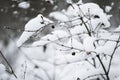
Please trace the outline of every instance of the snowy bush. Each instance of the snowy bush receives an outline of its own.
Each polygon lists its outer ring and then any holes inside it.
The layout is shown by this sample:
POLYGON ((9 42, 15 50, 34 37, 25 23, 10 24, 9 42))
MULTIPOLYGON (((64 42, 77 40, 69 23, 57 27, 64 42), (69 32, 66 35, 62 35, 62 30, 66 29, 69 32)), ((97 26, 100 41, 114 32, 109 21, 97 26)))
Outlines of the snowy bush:
MULTIPOLYGON (((65 10, 52 12, 48 15, 53 19, 53 21, 45 17, 41 14, 40 14, 36 17, 35 18, 30 20, 25 26, 25 28, 22 34, 18 40, 16 44, 18 48, 20 57, 16 60, 16 63, 17 67, 15 71, 14 76, 17 76, 18 79, 23 80, 76 80, 119 80, 120 78, 120 62, 119 58, 120 56, 119 51, 120 51, 119 47, 120 45, 119 40, 120 42, 119 30, 120 32, 120 26, 116 29, 111 31, 110 28, 110 22, 109 22, 111 15, 107 15, 97 4, 93 3, 82 3, 80 0, 78 3, 74 3, 70 0, 67 0, 67 3, 71 5, 65 10), (25 42, 32 40, 30 39, 34 39, 33 43, 27 43, 25 42), (47 31, 49 32, 44 32, 47 31)), ((3 65, 0 65, 0 74, 5 71, 3 65)), ((110 11, 109 7, 106 7, 106 12, 110 11)), ((22 3, 18 5, 21 7, 23 3, 22 3)), ((13 80, 13 75, 11 79, 10 77, 9 79, 13 80)))

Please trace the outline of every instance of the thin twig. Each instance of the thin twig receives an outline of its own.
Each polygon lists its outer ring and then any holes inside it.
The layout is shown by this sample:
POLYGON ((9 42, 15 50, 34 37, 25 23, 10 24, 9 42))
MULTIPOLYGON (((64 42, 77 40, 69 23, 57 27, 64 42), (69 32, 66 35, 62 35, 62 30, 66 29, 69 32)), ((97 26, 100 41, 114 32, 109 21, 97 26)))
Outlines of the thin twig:
POLYGON ((24 76, 24 80, 26 79, 26 77, 27 65, 26 61, 25 60, 25 65, 24 76))
POLYGON ((88 35, 91 36, 91 34, 90 30, 89 30, 87 25, 86 24, 83 19, 83 17, 80 18, 86 29, 88 31, 88 35))
MULTIPOLYGON (((93 75, 88 76, 82 80, 86 80, 93 77, 98 76, 102 76, 106 74, 95 74, 93 75)), ((104 79, 104 78, 103 77, 103 79, 104 79)))
POLYGON ((120 39, 120 35, 117 42, 116 40, 116 44, 111 56, 108 68, 107 73, 109 75, 110 70, 113 58, 114 55, 116 50, 118 47, 117 47, 120 39))
POLYGON ((97 55, 98 60, 99 60, 102 67, 105 73, 107 80, 110 80, 108 75, 107 72, 107 71, 102 61, 103 60, 101 60, 99 55, 97 55))
POLYGON ((8 61, 3 54, 1 50, 0 53, 2 57, 5 61, 11 70, 11 74, 13 74, 16 79, 17 77, 12 67, 9 63, 8 61))

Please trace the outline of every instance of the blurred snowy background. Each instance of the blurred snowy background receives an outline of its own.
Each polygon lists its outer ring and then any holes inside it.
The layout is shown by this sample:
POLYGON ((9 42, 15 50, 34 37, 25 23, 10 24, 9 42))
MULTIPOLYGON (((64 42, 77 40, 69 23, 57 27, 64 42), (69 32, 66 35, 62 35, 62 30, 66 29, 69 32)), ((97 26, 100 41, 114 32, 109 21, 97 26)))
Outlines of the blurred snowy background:
POLYGON ((120 80, 120 56, 119 52, 120 52, 119 46, 120 46, 119 40, 120 30, 120 0, 82 0, 84 1, 78 0, 0 0, 0 80, 120 80), (40 28, 46 26, 42 32, 40 28), (34 28, 34 24, 38 26, 38 28, 34 28), (37 15, 41 13, 43 15, 37 15), (32 20, 33 18, 38 20, 32 20), (33 23, 27 23, 31 21, 33 23), (85 28, 88 27, 88 30, 85 28), (41 26, 39 27, 39 25, 43 25, 41 26))

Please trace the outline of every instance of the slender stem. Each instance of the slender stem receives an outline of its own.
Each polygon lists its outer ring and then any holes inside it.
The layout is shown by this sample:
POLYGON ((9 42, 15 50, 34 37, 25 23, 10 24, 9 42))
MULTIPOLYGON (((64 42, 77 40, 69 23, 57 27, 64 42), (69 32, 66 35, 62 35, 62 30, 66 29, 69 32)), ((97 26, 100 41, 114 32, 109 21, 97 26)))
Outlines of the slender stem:
POLYGON ((26 80, 26 76, 27 68, 27 64, 25 60, 25 65, 24 76, 24 80, 26 80))
MULTIPOLYGON (((80 19, 84 25, 88 32, 88 35, 91 36, 92 36, 90 31, 88 27, 83 19, 83 17, 79 15, 79 13, 78 14, 79 18, 80 16, 80 19)), ((78 4, 79 11, 81 11, 82 14, 84 15, 84 14, 78 4)), ((74 6, 73 9, 75 9, 74 6)))
MULTIPOLYGON (((88 76, 82 80, 88 80, 88 79, 96 76, 100 76, 101 75, 102 76, 106 74, 95 74, 93 75, 88 76)), ((103 79, 105 80, 104 77, 103 79)))
POLYGON ((11 72, 15 77, 16 78, 17 78, 16 74, 15 74, 13 69, 11 65, 10 65, 8 61, 5 57, 1 51, 0 52, 0 53, 2 57, 5 61, 11 70, 11 72))
POLYGON ((118 39, 116 42, 116 44, 112 54, 110 60, 108 68, 107 74, 109 74, 111 66, 111 65, 113 58, 114 55, 116 50, 118 47, 117 47, 120 39, 120 35, 118 39))
POLYGON ((104 65, 102 61, 103 60, 101 60, 99 55, 97 55, 98 60, 99 60, 102 67, 105 73, 107 80, 110 80, 108 74, 107 75, 107 70, 106 70, 104 65))
POLYGON ((80 19, 84 25, 88 32, 88 35, 91 36, 92 36, 90 31, 87 26, 83 19, 83 17, 80 18, 80 19))

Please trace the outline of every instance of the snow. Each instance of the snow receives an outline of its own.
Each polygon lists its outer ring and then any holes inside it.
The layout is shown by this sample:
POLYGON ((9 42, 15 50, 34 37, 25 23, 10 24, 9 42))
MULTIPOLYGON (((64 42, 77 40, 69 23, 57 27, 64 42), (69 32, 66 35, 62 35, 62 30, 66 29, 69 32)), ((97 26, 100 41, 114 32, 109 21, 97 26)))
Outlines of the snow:
POLYGON ((67 0, 65 1, 69 4, 72 4, 74 2, 71 0, 67 0))
POLYGON ((60 38, 62 41, 62 38, 68 38, 69 36, 68 32, 67 32, 63 30, 56 30, 52 32, 52 33, 45 36, 40 39, 44 41, 49 41, 47 42, 52 41, 58 41, 60 38), (63 36, 63 34, 64 34, 64 35, 63 36))
POLYGON ((78 6, 79 5, 73 4, 73 5, 68 7, 67 12, 67 14, 72 16, 78 16, 80 13, 82 16, 83 14, 81 14, 80 10, 79 10, 80 7, 81 11, 83 11, 84 14, 86 15, 88 13, 88 9, 90 9, 90 12, 91 14, 99 14, 104 11, 102 9, 100 9, 100 7, 96 4, 95 3, 87 3, 83 5, 80 5, 78 6), (99 11, 100 13, 98 13, 99 11), (74 6, 72 7, 72 6, 74 6), (74 7, 74 8, 73 8, 74 7), (99 9, 99 10, 98 9, 99 9), (73 12, 74 11, 74 12, 73 12), (97 12, 97 13, 96 12, 97 12), (73 14, 72 14, 73 13, 73 14))
POLYGON ((58 36, 58 38, 68 37, 69 35, 66 31, 62 30, 57 30, 51 33, 54 33, 52 34, 58 36), (64 35, 63 36, 63 34, 64 34, 64 35))
POLYGON ((17 42, 17 47, 23 46, 21 45, 25 43, 23 42, 25 42, 32 36, 39 31, 41 31, 44 27, 45 26, 51 23, 54 23, 52 21, 44 17, 42 16, 44 15, 39 14, 38 16, 30 20, 25 26, 25 30, 24 31, 17 42), (43 22, 43 23, 42 24, 42 22, 43 22))
POLYGON ((120 78, 120 77, 118 77, 113 80, 119 80, 120 78))
POLYGON ((120 31, 120 25, 114 30, 115 31, 120 31))
POLYGON ((62 22, 65 21, 69 21, 69 19, 66 15, 61 12, 55 11, 57 12, 51 12, 49 15, 49 17, 55 18, 54 19, 62 22))
POLYGON ((105 9, 106 12, 110 12, 112 8, 111 6, 106 6, 105 9))
POLYGON ((2 80, 6 80, 10 77, 9 76, 6 72, 5 66, 2 64, 0 64, 0 79, 2 80))
POLYGON ((5 66, 2 64, 0 64, 0 74, 5 72, 5 66))
POLYGON ((75 63, 67 65, 64 69, 61 75, 60 75, 62 78, 62 80, 69 80, 67 79, 72 80, 77 79, 77 77, 78 77, 83 80, 87 75, 93 74, 94 76, 94 73, 99 72, 99 70, 93 68, 91 64, 90 66, 89 63, 85 62, 80 62, 82 63, 73 64, 75 63), (70 76, 68 77, 64 75, 66 75, 70 76), (90 70, 93 69, 92 71, 90 70))
POLYGON ((111 6, 114 6, 114 2, 111 2, 111 6))
MULTIPOLYGON (((66 11, 64 11, 64 15, 65 13, 69 18, 71 21, 72 25, 78 25, 82 23, 81 20, 80 20, 78 15, 82 16, 82 17, 83 17, 83 18, 84 22, 88 22, 87 26, 91 25, 93 27, 91 29, 95 30, 95 29, 98 25, 98 24, 102 23, 101 24, 103 23, 105 25, 102 25, 102 28, 106 28, 110 27, 110 22, 107 20, 109 20, 111 16, 107 15, 103 11, 97 4, 93 3, 87 3, 83 5, 79 5, 79 7, 77 4, 73 3, 71 7, 70 5, 66 11), (91 17, 91 19, 89 22, 88 18, 91 17), (95 16, 98 16, 98 18, 95 18, 95 16), (86 16, 87 17, 84 17, 83 16, 86 16)), ((84 25, 83 23, 82 27, 84 25)), ((82 28, 85 29, 85 27, 82 28)))
POLYGON ((13 14, 18 14, 18 11, 13 11, 13 14))
MULTIPOLYGON (((110 55, 111 55, 115 47, 116 43, 116 42, 107 41, 104 45, 105 46, 99 46, 98 49, 97 47, 95 51, 98 53, 104 53, 110 55)), ((114 40, 117 40, 118 39, 118 35, 111 35, 113 36, 108 36, 110 37, 106 39, 114 40)))
POLYGON ((93 37, 86 37, 83 41, 83 45, 84 47, 86 52, 89 52, 94 51, 95 47, 94 46, 95 38, 93 37))
POLYGON ((30 3, 28 2, 22 1, 24 2, 20 2, 18 5, 18 7, 22 8, 23 9, 28 9, 30 7, 30 3))
MULTIPOLYGON (((104 71, 98 58, 96 57, 99 55, 102 62, 106 69, 108 69, 109 59, 110 61, 110 56, 113 52, 115 48, 119 35, 112 33, 104 29, 110 27, 110 23, 109 20, 111 15, 107 15, 97 4, 93 3, 87 3, 83 4, 82 2, 78 2, 79 3, 72 3, 72 6, 67 7, 67 10, 64 9, 60 11, 55 11, 50 13, 49 16, 50 17, 55 19, 55 23, 55 27, 59 27, 61 26, 65 28, 63 28, 58 30, 54 30, 47 34, 43 36, 39 36, 38 33, 34 32, 34 30, 38 30, 42 27, 45 27, 51 23, 54 23, 54 22, 48 19, 41 15, 41 14, 36 17, 35 18, 30 20, 25 26, 25 30, 17 42, 17 46, 20 47, 21 45, 20 57, 18 60, 18 64, 20 65, 24 63, 26 60, 27 64, 26 80, 34 80, 32 79, 41 80, 51 80, 55 77, 56 80, 77 80, 78 77, 82 80, 88 77, 88 80, 92 79, 96 80, 98 76, 90 78, 89 77, 89 76, 99 74, 104 74, 104 71), (39 39, 31 44, 27 44, 26 47, 22 46, 32 35, 33 38, 33 35, 38 35, 39 39), (87 34, 88 32, 86 28, 86 26, 88 27, 89 31, 93 31, 93 32, 91 36, 87 34), (80 18, 81 17, 83 17, 83 21, 85 22, 84 24, 80 18), (43 20, 45 24, 41 24, 43 20), (79 5, 76 4, 81 3, 81 5, 77 6, 79 5), (23 56, 21 53, 24 53, 24 58, 23 56), (32 31, 30 32, 26 32, 30 30, 32 31), (90 16, 90 20, 88 19, 90 16), (104 25, 101 24, 103 23, 104 25)), ((119 78, 120 71, 118 71, 120 66, 119 59, 120 55, 119 54, 120 48, 118 48, 115 53, 111 66, 110 75, 110 79, 115 79, 119 78)), ((19 66, 18 67, 17 71, 18 73, 20 78, 23 78, 23 76, 19 74, 24 73, 24 68, 19 66)), ((114 31, 120 31, 118 26, 114 31)), ((67 0, 67 3, 71 3, 71 0, 67 0)), ((99 76, 101 80, 103 79, 103 78, 99 76)))

